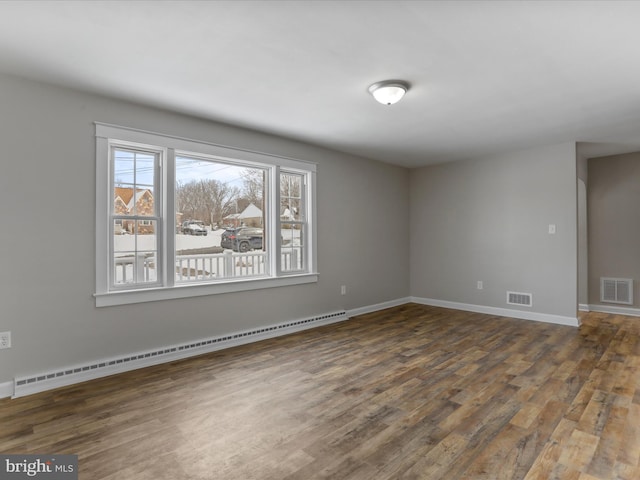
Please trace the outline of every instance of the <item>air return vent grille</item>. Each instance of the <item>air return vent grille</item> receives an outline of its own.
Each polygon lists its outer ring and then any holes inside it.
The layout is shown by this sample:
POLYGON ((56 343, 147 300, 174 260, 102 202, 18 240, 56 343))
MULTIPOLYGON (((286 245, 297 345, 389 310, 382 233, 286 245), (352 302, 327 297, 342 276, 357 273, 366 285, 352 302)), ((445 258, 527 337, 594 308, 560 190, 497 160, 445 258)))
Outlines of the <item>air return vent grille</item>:
POLYGON ((517 292, 513 292, 507 291, 507 304, 512 305, 524 306, 531 307, 532 305, 532 294, 528 293, 517 292))
POLYGON ((601 277, 601 302, 606 303, 612 303, 632 305, 633 303, 633 279, 613 278, 607 278, 601 277))

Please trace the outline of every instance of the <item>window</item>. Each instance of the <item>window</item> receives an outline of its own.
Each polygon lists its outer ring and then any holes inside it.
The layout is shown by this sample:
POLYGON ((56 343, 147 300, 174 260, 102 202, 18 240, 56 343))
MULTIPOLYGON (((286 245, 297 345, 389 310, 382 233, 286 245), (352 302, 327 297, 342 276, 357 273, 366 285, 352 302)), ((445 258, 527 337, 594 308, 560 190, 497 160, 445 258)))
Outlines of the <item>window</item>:
POLYGON ((110 151, 111 162, 113 173, 113 188, 110 187, 112 208, 109 223, 113 225, 113 240, 110 250, 110 273, 111 285, 113 289, 125 286, 145 284, 157 284, 159 279, 158 248, 157 236, 159 216, 155 199, 158 195, 156 187, 160 152, 149 150, 139 150, 114 145, 110 151))
POLYGON ((96 124, 96 182, 97 204, 96 229, 96 305, 101 306, 203 295, 312 282, 317 281, 315 245, 315 165, 302 161, 104 124, 96 124))
POLYGON ((305 261, 305 242, 307 228, 303 193, 305 192, 305 175, 298 173, 282 171, 280 175, 280 196, 281 228, 280 233, 282 241, 281 258, 281 267, 283 271, 299 271, 304 269, 305 261))

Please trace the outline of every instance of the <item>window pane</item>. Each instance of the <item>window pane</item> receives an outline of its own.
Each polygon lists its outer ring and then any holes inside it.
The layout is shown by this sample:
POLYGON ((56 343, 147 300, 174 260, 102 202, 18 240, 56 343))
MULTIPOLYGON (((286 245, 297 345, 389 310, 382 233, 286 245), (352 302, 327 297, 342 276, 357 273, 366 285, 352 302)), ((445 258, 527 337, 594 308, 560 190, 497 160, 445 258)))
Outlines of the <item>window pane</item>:
POLYGON ((268 275, 268 253, 266 247, 267 230, 264 211, 266 170, 225 163, 207 159, 176 156, 176 278, 178 282, 209 281, 228 278, 268 275))
POLYGON ((304 226, 299 223, 281 223, 281 237, 282 241, 281 252, 281 271, 293 271, 304 270, 305 261, 304 257, 304 226))
POLYGON ((304 241, 305 223, 305 210, 304 201, 305 197, 304 182, 304 175, 290 172, 283 172, 280 176, 280 209, 282 249, 281 268, 282 272, 306 270, 306 258, 304 258, 306 246, 304 241))
POLYGON ((116 186, 121 185, 133 185, 135 180, 134 179, 135 164, 134 159, 134 152, 116 149, 114 149, 114 182, 116 186))
POLYGON ((282 221, 304 221, 303 188, 303 175, 299 174, 283 173, 280 177, 280 213, 282 221))
POLYGON ((113 209, 114 215, 152 216, 156 216, 154 195, 155 191, 154 181, 157 156, 152 153, 130 151, 116 148, 113 151, 114 178, 113 209))
POLYGON ((134 205, 134 210, 138 216, 155 216, 155 211, 154 192, 153 187, 149 188, 140 188, 136 189, 134 205))
POLYGON ((155 155, 146 153, 135 153, 135 185, 141 188, 147 187, 151 187, 154 185, 155 163, 155 155))
POLYGON ((141 220, 115 219, 113 227, 113 253, 112 276, 114 285, 136 284, 143 283, 153 283, 158 281, 158 260, 157 220, 141 220))

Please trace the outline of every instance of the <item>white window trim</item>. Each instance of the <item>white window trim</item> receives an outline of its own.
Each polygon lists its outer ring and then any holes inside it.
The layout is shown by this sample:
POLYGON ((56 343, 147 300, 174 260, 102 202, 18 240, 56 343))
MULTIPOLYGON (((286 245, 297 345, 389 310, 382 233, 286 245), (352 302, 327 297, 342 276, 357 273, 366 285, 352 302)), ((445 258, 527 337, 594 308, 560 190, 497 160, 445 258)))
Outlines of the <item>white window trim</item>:
POLYGON ((316 202, 316 164, 308 162, 249 150, 239 149, 201 141, 108 124, 96 122, 96 291, 94 295, 97 307, 201 296, 311 283, 318 282, 317 261, 316 202), (199 153, 230 161, 239 161, 275 167, 275 175, 279 175, 280 168, 308 173, 309 182, 307 186, 308 244, 307 249, 308 263, 306 272, 282 272, 280 268, 280 246, 276 236, 280 229, 278 192, 271 188, 269 201, 274 207, 268 209, 272 227, 269 232, 271 244, 277 246, 271 258, 273 276, 247 279, 233 279, 218 283, 174 284, 164 268, 162 286, 146 287, 137 286, 128 290, 109 290, 109 261, 110 243, 108 222, 110 211, 110 169, 109 146, 110 139, 164 148, 167 155, 162 159, 160 185, 163 193, 161 210, 162 230, 159 234, 163 242, 162 255, 163 264, 168 266, 169 253, 175 250, 174 222, 165 221, 170 218, 175 218, 174 189, 168 186, 175 185, 174 168, 176 151, 199 153))
MULTIPOLYGON (((307 194, 304 199, 303 206, 305 210, 303 215, 304 221, 283 221, 279 213, 280 203, 279 198, 276 199, 278 202, 274 212, 277 216, 274 222, 276 227, 274 235, 281 231, 281 227, 283 223, 288 224, 297 224, 301 226, 305 241, 312 241, 307 239, 309 229, 315 232, 315 228, 309 226, 311 219, 315 218, 312 210, 312 205, 315 205, 315 197, 311 199, 311 192, 315 192, 315 183, 312 188, 305 184, 305 189, 307 194)), ((284 171, 278 167, 277 170, 278 177, 280 174, 295 173, 303 174, 307 172, 294 169, 284 169, 284 171)), ((297 270, 282 272, 279 260, 277 266, 279 275, 291 275, 300 274, 301 272, 297 270)), ((280 258, 282 245, 278 242, 277 258, 280 258)), ((314 177, 308 181, 315 181, 315 175, 314 177)), ((305 244, 305 250, 309 250, 305 244)))

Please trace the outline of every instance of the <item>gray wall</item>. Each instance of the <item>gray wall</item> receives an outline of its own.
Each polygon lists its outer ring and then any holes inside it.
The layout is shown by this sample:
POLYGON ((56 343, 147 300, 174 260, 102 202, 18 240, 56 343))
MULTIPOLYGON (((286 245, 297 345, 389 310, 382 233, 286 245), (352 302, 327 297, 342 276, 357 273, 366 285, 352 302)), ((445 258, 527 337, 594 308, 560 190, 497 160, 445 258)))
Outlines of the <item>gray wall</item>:
POLYGON ((578 209, 578 303, 585 306, 589 304, 588 281, 588 221, 587 196, 588 174, 588 160, 584 154, 580 152, 581 144, 577 143, 577 153, 578 203, 577 207, 578 209))
MULTIPOLYGON (((640 152, 628 154, 588 159, 589 180, 587 192, 588 212, 589 278, 589 304, 600 304, 600 277, 634 278, 634 307, 640 307, 640 254, 638 256, 640 232, 640 152)), ((629 305, 605 304, 609 306, 629 307, 629 305)))
POLYGON ((588 221, 587 198, 587 187, 586 182, 582 179, 578 177, 578 271, 578 304, 585 306, 589 304, 589 298, 588 287, 589 283, 588 276, 589 269, 588 260, 588 221))
POLYGON ((412 296, 500 308, 510 308, 575 318, 577 303, 577 257, 576 152, 574 142, 487 158, 425 167, 411 173, 411 194, 410 283, 412 296), (507 290, 533 293, 533 309, 506 305, 507 290), (548 235, 548 224, 557 225, 556 235, 548 235), (483 280, 484 290, 478 290, 476 283, 483 280))
POLYGON ((279 138, 146 107, 0 75, 0 134, 2 149, 2 174, 0 178, 0 246, 2 250, 2 274, 0 331, 12 330, 14 348, 0 351, 0 384, 21 376, 138 351, 334 311, 368 306, 409 296, 407 241, 409 233, 409 174, 408 170, 279 138), (317 162, 318 166, 318 254, 320 281, 316 284, 96 309, 94 305, 95 263, 95 163, 94 120, 317 162), (339 294, 343 283, 349 288, 346 297, 339 294))

